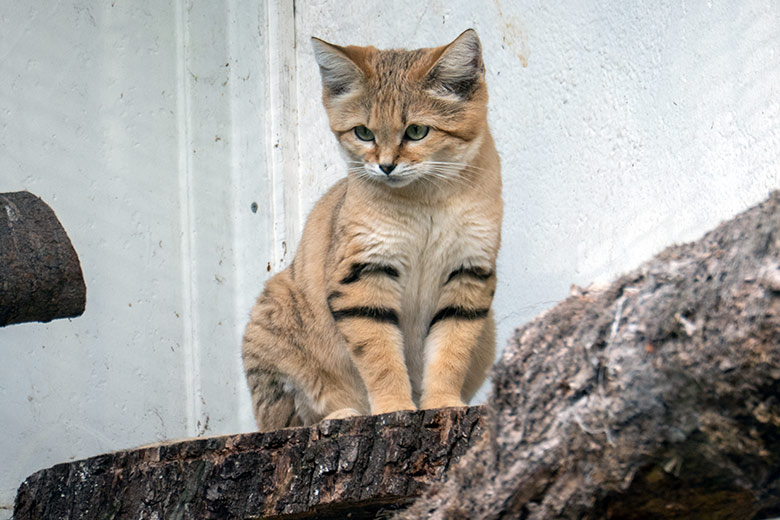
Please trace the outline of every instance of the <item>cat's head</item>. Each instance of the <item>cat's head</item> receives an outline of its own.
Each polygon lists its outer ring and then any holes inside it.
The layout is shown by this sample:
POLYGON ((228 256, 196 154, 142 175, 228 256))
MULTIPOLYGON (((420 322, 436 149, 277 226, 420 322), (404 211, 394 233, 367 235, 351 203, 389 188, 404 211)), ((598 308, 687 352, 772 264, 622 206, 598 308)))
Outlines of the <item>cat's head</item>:
POLYGON ((475 30, 468 29, 451 43, 443 47, 414 50, 378 50, 373 47, 338 46, 313 38, 314 53, 321 72, 323 88, 323 101, 328 114, 331 128, 346 153, 351 174, 394 187, 402 187, 417 181, 446 183, 457 178, 473 159, 486 130, 487 93, 480 42, 475 30))

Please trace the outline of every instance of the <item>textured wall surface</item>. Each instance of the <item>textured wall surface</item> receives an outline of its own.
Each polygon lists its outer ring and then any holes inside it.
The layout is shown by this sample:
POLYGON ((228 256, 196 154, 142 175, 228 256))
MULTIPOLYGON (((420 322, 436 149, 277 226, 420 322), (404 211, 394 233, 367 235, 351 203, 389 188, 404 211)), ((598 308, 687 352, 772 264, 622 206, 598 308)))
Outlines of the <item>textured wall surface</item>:
POLYGON ((274 219, 265 163, 265 5, 261 3, 72 1, 59 2, 3 3, 0 12, 0 191, 28 190, 43 198, 57 214, 79 254, 87 287, 86 313, 79 319, 17 325, 0 329, 0 430, 0 519, 12 502, 18 484, 32 471, 58 462, 167 439, 248 430, 252 425, 248 397, 241 371, 240 340, 248 310, 267 273, 274 219))
POLYGON ((9 506, 17 485, 28 473, 58 462, 169 438, 240 431, 252 428, 247 394, 240 371, 239 343, 250 305, 268 274, 284 266, 294 251, 304 216, 327 187, 343 174, 343 164, 319 101, 319 78, 308 39, 313 34, 337 43, 373 44, 379 47, 439 46, 473 26, 483 41, 491 99, 490 120, 503 162, 506 209, 496 305, 501 346, 514 328, 566 296, 571 285, 606 279, 629 269, 670 243, 692 239, 780 188, 780 7, 770 2, 626 2, 448 1, 357 2, 353 0, 297 2, 295 13, 285 2, 184 0, 123 2, 69 0, 57 3, 4 3, 0 8, 0 191, 28 190, 42 197, 56 212, 80 255, 88 290, 87 312, 79 319, 0 328, 0 425, 0 506, 9 506))
MULTIPOLYGON (((308 41, 310 34, 341 44, 420 47, 446 44, 466 28, 475 27, 482 41, 491 97, 489 118, 502 160, 505 212, 496 304, 500 346, 517 327, 568 294, 570 285, 606 280, 639 264, 670 243, 695 239, 706 230, 766 197, 771 188, 780 186, 780 28, 780 6, 765 2, 606 2, 495 1, 479 3, 461 0, 383 3, 319 1, 296 11, 299 97, 306 99, 319 89, 319 79, 308 41)), ((328 185, 341 176, 344 168, 332 136, 319 131, 328 127, 324 111, 313 102, 300 106, 300 140, 308 146, 301 151, 302 208, 305 212, 328 185)))
POLYGON ((183 335, 176 313, 181 309, 182 283, 179 266, 181 251, 178 203, 179 190, 176 109, 176 31, 144 30, 144 26, 175 25, 172 6, 125 9, 122 14, 81 2, 66 2, 54 7, 47 2, 4 3, 0 10, 0 182, 3 191, 28 190, 43 198, 57 214, 79 254, 87 288, 88 304, 84 317, 45 324, 26 324, 0 329, 0 345, 4 361, 0 366, 0 468, 0 503, 8 507, 24 474, 37 467, 116 448, 132 439, 153 439, 183 433, 187 412, 184 403, 185 373, 181 371, 183 335))

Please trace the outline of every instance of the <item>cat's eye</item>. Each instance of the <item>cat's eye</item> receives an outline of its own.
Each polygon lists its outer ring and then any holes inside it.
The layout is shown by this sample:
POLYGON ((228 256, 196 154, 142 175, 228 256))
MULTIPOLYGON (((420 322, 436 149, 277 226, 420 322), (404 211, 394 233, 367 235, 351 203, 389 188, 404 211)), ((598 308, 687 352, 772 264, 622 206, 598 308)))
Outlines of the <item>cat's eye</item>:
POLYGON ((428 134, 429 128, 428 126, 413 124, 407 127, 405 132, 405 136, 407 139, 416 141, 424 138, 428 134))
POLYGON ((374 136, 373 132, 363 125, 361 125, 354 128, 354 132, 358 139, 365 141, 374 141, 374 136))

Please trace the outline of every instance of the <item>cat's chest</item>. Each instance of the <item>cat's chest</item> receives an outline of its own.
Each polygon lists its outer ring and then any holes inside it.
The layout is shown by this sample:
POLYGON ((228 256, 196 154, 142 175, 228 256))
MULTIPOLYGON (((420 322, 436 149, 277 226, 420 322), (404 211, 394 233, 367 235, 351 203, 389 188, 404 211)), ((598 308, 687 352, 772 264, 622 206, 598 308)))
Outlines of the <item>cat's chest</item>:
POLYGON ((406 293, 436 296, 449 273, 464 265, 490 267, 493 261, 492 253, 495 249, 493 242, 497 241, 496 225, 474 208, 453 206, 434 208, 427 207, 415 210, 388 212, 388 217, 378 222, 373 231, 378 240, 374 241, 371 253, 376 259, 397 267, 402 274, 400 281, 406 293))

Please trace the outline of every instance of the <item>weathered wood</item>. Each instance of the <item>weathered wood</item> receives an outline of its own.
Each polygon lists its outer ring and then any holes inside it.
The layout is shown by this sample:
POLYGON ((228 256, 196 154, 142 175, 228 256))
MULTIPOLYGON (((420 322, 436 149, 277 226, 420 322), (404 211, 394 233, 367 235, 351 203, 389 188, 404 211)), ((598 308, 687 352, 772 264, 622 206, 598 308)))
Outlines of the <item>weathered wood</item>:
POLYGON ((494 372, 494 389, 484 419, 478 409, 426 411, 326 422, 316 427, 198 440, 105 455, 40 471, 27 479, 19 489, 14 518, 373 518, 406 508, 412 498, 430 485, 430 492, 397 516, 405 519, 594 518, 767 518, 780 515, 780 192, 765 203, 724 224, 696 243, 670 248, 632 273, 601 289, 577 290, 563 303, 518 330, 494 372), (478 437, 474 448, 455 462, 478 437))
POLYGON ((696 243, 673 247, 602 290, 576 290, 570 298, 517 331, 496 369, 485 435, 449 474, 447 481, 397 517, 402 519, 599 518, 763 519, 780 516, 780 192, 764 203, 715 229, 696 243))
POLYGON ((52 210, 39 198, 29 192, 0 193, 0 326, 31 321, 47 322, 57 318, 76 317, 83 313, 86 301, 86 290, 78 257, 65 231, 52 210))
POLYGON ((313 427, 200 439, 113 453, 52 467, 33 474, 20 487, 16 498, 14 519, 120 519, 181 518, 229 520, 242 518, 307 519, 374 518, 378 515, 407 506, 431 483, 442 479, 445 472, 482 432, 483 408, 469 408, 406 412, 344 420, 327 421, 313 427))

